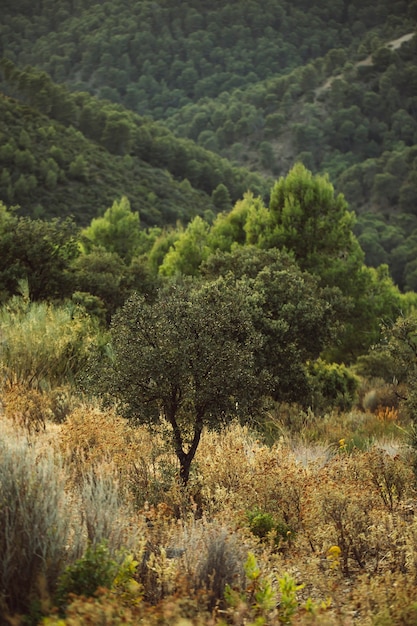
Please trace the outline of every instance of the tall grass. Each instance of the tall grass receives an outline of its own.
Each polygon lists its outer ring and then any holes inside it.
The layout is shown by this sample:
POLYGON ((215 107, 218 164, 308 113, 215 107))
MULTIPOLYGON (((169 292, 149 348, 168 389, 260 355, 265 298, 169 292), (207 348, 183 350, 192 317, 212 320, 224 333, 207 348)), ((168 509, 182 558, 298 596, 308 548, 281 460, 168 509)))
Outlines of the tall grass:
POLYGON ((0 308, 0 365, 3 382, 9 384, 20 383, 30 387, 41 388, 47 386, 56 386, 64 384, 73 378, 83 363, 94 334, 94 328, 89 318, 73 306, 52 306, 45 302, 37 303, 27 301, 24 297, 15 297, 0 308))
POLYGON ((32 598, 37 596, 39 581, 52 588, 59 572, 68 555, 67 549, 70 529, 69 518, 65 513, 71 506, 64 488, 65 476, 59 458, 50 450, 44 450, 41 455, 39 449, 22 438, 18 439, 12 436, 6 436, 0 443, 0 599, 4 611, 17 612, 28 610, 32 598))
POLYGON ((137 520, 134 522, 133 514, 128 505, 124 500, 115 468, 100 467, 96 469, 90 469, 84 478, 80 488, 80 493, 82 517, 87 533, 89 544, 99 544, 106 541, 111 555, 115 556, 122 548, 134 548, 136 543, 139 530, 137 520))
POLYGON ((179 501, 178 476, 166 469, 168 459, 163 437, 139 427, 133 430, 113 412, 86 403, 78 406, 64 422, 29 436, 23 430, 18 437, 5 427, 0 449, 0 556, 1 614, 30 613, 32 601, 42 601, 41 585, 53 599, 54 583, 67 571, 81 583, 76 592, 94 594, 90 598, 65 596, 65 617, 55 617, 45 605, 48 616, 41 626, 77 626, 108 623, 155 626, 192 625, 214 626, 277 623, 276 614, 285 614, 284 603, 291 600, 291 617, 285 623, 300 626, 335 626, 340 624, 414 626, 417 577, 417 523, 415 513, 416 491, 407 449, 401 439, 392 440, 392 449, 385 450, 375 435, 394 436, 391 421, 381 421, 377 415, 356 412, 321 417, 322 423, 311 414, 298 434, 282 429, 280 439, 270 446, 254 432, 235 423, 221 432, 204 432, 190 481, 188 506, 179 501), (123 570, 123 558, 127 556, 128 571, 122 583, 113 581, 113 572, 99 556, 104 545, 111 565, 123 570), (366 436, 373 431, 374 441, 365 446, 347 445, 359 425, 366 436), (96 589, 95 563, 110 575, 102 580, 109 589, 96 589), (245 567, 249 551, 257 557, 248 579, 245 567), (282 581, 292 581, 293 591, 283 594, 282 581))

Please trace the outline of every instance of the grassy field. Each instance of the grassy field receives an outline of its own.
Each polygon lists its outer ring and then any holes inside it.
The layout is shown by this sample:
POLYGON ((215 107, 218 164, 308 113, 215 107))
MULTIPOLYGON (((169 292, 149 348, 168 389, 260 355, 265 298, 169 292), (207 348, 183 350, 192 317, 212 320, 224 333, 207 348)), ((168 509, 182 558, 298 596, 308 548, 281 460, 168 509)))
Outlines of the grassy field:
POLYGON ((83 625, 126 624, 191 626, 232 624, 237 626, 270 624, 365 625, 415 625, 417 618, 417 523, 415 519, 415 480, 407 433, 410 427, 396 409, 356 410, 318 417, 289 406, 277 406, 269 413, 262 434, 235 423, 222 432, 204 432, 186 493, 179 487, 177 465, 168 441, 169 431, 162 425, 151 433, 143 426, 133 428, 114 412, 76 399, 69 390, 61 389, 47 395, 12 385, 3 395, 2 435, 0 461, 0 533, 3 624, 83 625))

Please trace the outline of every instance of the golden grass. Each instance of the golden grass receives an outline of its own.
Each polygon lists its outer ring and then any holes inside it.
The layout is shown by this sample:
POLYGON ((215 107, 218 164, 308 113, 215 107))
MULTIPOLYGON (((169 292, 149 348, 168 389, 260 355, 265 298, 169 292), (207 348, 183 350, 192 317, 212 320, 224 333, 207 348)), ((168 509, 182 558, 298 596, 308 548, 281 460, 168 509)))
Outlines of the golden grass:
MULTIPOLYGON (((113 515, 120 516, 125 544, 139 559, 136 576, 142 590, 140 603, 125 594, 116 601, 115 592, 103 590, 93 599, 74 598, 67 610, 67 618, 61 621, 51 615, 43 623, 70 626, 85 623, 194 625, 295 624, 382 626, 416 624, 417 611, 417 520, 415 514, 415 481, 404 431, 407 427, 394 412, 332 414, 320 418, 307 414, 298 415, 298 430, 291 428, 291 406, 270 418, 278 438, 273 445, 266 445, 264 437, 236 423, 221 432, 204 432, 194 464, 187 494, 179 488, 176 460, 166 441, 166 427, 152 433, 145 427, 132 428, 112 411, 85 403, 77 406, 62 424, 52 426, 47 420, 46 430, 34 435, 40 446, 53 445, 61 453, 67 473, 67 490, 72 496, 79 534, 87 534, 80 492, 87 476, 113 476, 121 506, 113 515), (241 579, 246 554, 254 552, 259 567, 258 596, 269 584, 276 600, 275 606, 254 602, 254 581, 241 579), (284 592, 279 588, 285 574, 301 587, 294 592, 295 602, 290 621, 284 622, 284 592), (264 536, 254 536, 247 517, 252 510, 273 520, 273 529, 264 536), (226 583, 238 589, 239 604, 233 606, 224 600, 222 590, 226 583)), ((2 416, 2 432, 6 438, 17 431, 14 422, 2 416)), ((100 506, 106 507, 106 489, 113 494, 111 483, 104 480, 100 506)), ((104 508, 101 514, 113 534, 115 530, 104 508)), ((23 429, 17 436, 27 437, 23 429)))

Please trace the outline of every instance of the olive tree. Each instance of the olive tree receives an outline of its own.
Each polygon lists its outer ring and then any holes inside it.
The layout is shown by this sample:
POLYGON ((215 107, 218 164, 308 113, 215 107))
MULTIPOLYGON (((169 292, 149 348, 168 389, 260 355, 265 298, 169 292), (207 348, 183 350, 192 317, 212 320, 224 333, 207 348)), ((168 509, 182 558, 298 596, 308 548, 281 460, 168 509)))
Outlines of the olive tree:
POLYGON ((193 282, 171 285, 159 291, 153 303, 148 303, 141 295, 133 294, 112 320, 109 361, 101 364, 101 389, 118 401, 125 416, 140 423, 156 424, 164 418, 171 426, 173 447, 179 461, 181 482, 186 485, 189 478, 190 466, 197 450, 204 426, 215 428, 236 417, 249 417, 257 407, 260 378, 254 374, 254 345, 262 341, 253 328, 249 308, 249 295, 244 288, 222 279, 199 286, 193 282))

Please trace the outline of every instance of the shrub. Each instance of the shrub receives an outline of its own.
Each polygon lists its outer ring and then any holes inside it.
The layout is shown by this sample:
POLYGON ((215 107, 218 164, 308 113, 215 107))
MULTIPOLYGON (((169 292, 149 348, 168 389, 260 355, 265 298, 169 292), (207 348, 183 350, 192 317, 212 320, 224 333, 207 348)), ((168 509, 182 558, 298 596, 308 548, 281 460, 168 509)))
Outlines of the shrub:
POLYGON ((76 483, 81 484, 83 477, 95 468, 104 463, 111 463, 121 471, 126 470, 126 466, 130 463, 125 420, 119 417, 111 410, 103 411, 96 406, 87 404, 81 404, 70 413, 60 432, 60 445, 62 452, 69 460, 71 472, 76 483))
POLYGON ((73 379, 79 369, 83 365, 94 330, 91 322, 87 316, 73 306, 55 307, 45 302, 29 302, 24 298, 15 297, 0 309, 0 323, 2 331, 2 341, 0 355, 0 365, 4 380, 13 383, 18 382, 34 388, 61 385, 73 379))
POLYGON ((225 587, 229 586, 239 591, 244 589, 245 578, 243 565, 246 554, 245 546, 236 534, 217 522, 208 522, 203 519, 184 525, 181 540, 184 552, 181 558, 180 565, 186 579, 189 589, 188 594, 196 594, 202 604, 210 610, 217 606, 223 606, 225 587))
POLYGON ((83 556, 72 564, 66 567, 59 579, 57 587, 57 601, 60 608, 64 607, 68 600, 71 594, 78 596, 92 597, 99 587, 110 588, 117 574, 118 568, 118 564, 111 556, 105 541, 94 545, 90 544, 87 548, 83 556))
POLYGON ((69 521, 68 514, 69 504, 64 488, 64 477, 60 461, 50 450, 43 451, 41 456, 36 446, 9 437, 0 441, 0 579, 1 599, 6 611, 27 611, 39 582, 43 580, 48 590, 53 589, 57 576, 67 555, 67 547, 69 532, 69 521))
POLYGON ((225 589, 227 585, 239 588, 243 585, 244 577, 244 571, 242 561, 242 549, 238 547, 238 539, 224 528, 218 528, 214 527, 204 534, 204 546, 196 572, 196 587, 208 591, 208 608, 212 609, 217 605, 223 603, 225 589))
POLYGON ((248 512, 247 515, 251 532, 256 536, 262 540, 272 539, 274 544, 278 546, 283 540, 286 541, 292 534, 291 527, 281 520, 276 520, 273 515, 255 508, 254 510, 248 512))
POLYGON ((359 387, 359 379, 354 375, 350 369, 343 364, 333 363, 327 363, 321 359, 309 364, 308 372, 312 398, 312 407, 314 411, 322 412, 331 409, 337 409, 341 411, 347 411, 351 409, 356 399, 357 392, 359 387))
POLYGON ((400 403, 401 394, 405 393, 405 389, 399 389, 395 386, 391 384, 385 384, 376 388, 370 389, 364 396, 362 402, 363 408, 369 412, 376 413, 380 412, 387 408, 398 410, 400 403))
POLYGON ((105 540, 109 553, 114 555, 123 547, 133 547, 137 542, 138 533, 137 524, 133 525, 132 513, 124 502, 115 470, 100 467, 96 469, 91 469, 85 476, 80 488, 82 516, 86 527, 88 540, 94 545, 99 545, 105 540))
POLYGON ((3 400, 4 411, 7 418, 12 420, 18 426, 26 430, 29 434, 45 429, 47 419, 52 415, 48 405, 48 401, 45 397, 39 390, 31 388, 23 384, 16 383, 8 385, 4 391, 3 400))

